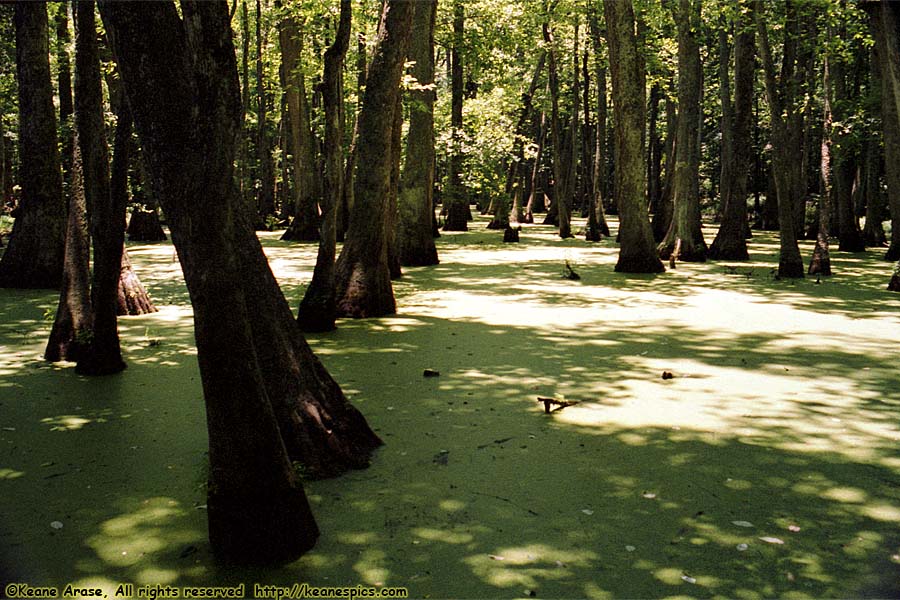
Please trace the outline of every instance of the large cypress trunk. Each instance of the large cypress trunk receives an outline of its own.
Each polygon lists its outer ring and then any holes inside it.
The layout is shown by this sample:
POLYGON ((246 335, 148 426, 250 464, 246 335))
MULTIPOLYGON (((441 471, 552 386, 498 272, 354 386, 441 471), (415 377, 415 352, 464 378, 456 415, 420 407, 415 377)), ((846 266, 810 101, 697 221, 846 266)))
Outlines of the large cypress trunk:
POLYGON ((55 318, 43 357, 50 362, 79 360, 84 353, 92 329, 92 315, 90 293, 90 247, 82 169, 81 151, 76 141, 72 146, 73 158, 70 162, 71 168, 70 190, 63 271, 60 296, 55 318))
POLYGON ((645 120, 645 76, 634 32, 634 14, 631 0, 604 0, 611 66, 613 103, 616 113, 614 125, 615 135, 615 192, 620 221, 620 251, 615 271, 630 273, 657 273, 665 270, 657 254, 650 226, 644 191, 644 155, 641 143, 645 120))
POLYGON ((291 460, 301 461, 313 475, 336 474, 349 467, 364 467, 379 441, 309 349, 276 282, 238 196, 233 177, 235 147, 240 125, 240 96, 226 2, 186 2, 181 5, 184 22, 171 2, 125 4, 105 1, 100 5, 106 27, 115 31, 116 54, 150 170, 162 199, 194 308, 195 337, 207 411, 210 470, 208 493, 209 536, 214 552, 225 561, 275 562, 293 559, 313 546, 319 533, 291 460))
POLYGON ((702 234, 699 198, 699 168, 700 158, 699 135, 701 121, 700 98, 702 90, 702 72, 698 39, 701 22, 700 14, 701 6, 700 0, 680 0, 674 14, 678 32, 678 126, 674 186, 674 213, 668 232, 658 248, 661 258, 668 259, 675 251, 677 260, 701 262, 706 260, 708 249, 702 234))
POLYGON ((14 8, 19 114, 19 142, 21 199, 8 246, 0 262, 0 287, 25 288, 58 288, 62 279, 66 225, 66 208, 62 194, 62 183, 49 60, 47 4, 40 2, 17 2, 14 8))
POLYGON ((329 331, 335 328, 335 271, 336 241, 336 213, 338 204, 343 196, 344 170, 342 151, 343 116, 342 69, 349 43, 351 16, 350 0, 341 0, 339 25, 335 40, 325 53, 323 88, 323 100, 325 116, 325 193, 321 202, 322 213, 320 222, 319 247, 312 281, 301 302, 298 312, 298 322, 304 331, 329 331))
MULTIPOLYGON (((730 128, 728 151, 723 153, 722 179, 720 187, 724 204, 722 224, 710 249, 710 259, 748 260, 749 256, 746 241, 746 232, 748 228, 747 200, 749 172, 752 148, 751 135, 755 62, 754 52, 753 11, 755 5, 751 2, 743 2, 746 9, 738 22, 738 31, 734 48, 734 103, 729 122, 723 115, 723 130, 730 128)), ((724 104, 730 106, 730 101, 723 95, 724 104)), ((727 79, 727 64, 723 78, 727 79)))
POLYGON ((81 374, 101 375, 119 372, 126 366, 122 359, 117 327, 118 290, 124 241, 125 221, 125 207, 122 195, 112 196, 110 188, 110 174, 103 109, 102 85, 96 41, 95 8, 94 2, 86 0, 74 3, 76 39, 75 82, 75 118, 83 164, 85 194, 90 215, 90 227, 93 246, 93 274, 91 286, 93 325, 88 350, 78 359, 77 370, 81 374))
POLYGON ((338 316, 362 318, 393 314, 396 308, 388 265, 388 242, 385 230, 390 191, 392 158, 392 134, 400 80, 407 52, 414 0, 388 0, 384 6, 376 49, 369 70, 363 106, 359 116, 357 170, 354 185, 354 203, 344 245, 336 266, 336 292, 338 316))
POLYGON ((399 212, 398 247, 401 264, 405 266, 424 266, 438 264, 439 260, 432 232, 433 209, 433 192, 435 171, 434 124, 434 110, 435 92, 431 87, 434 83, 434 30, 436 18, 437 0, 426 0, 415 4, 409 54, 409 60, 414 61, 411 72, 418 85, 409 91, 410 99, 409 107, 410 115, 409 131, 407 137, 406 160, 400 184, 398 203, 399 212))

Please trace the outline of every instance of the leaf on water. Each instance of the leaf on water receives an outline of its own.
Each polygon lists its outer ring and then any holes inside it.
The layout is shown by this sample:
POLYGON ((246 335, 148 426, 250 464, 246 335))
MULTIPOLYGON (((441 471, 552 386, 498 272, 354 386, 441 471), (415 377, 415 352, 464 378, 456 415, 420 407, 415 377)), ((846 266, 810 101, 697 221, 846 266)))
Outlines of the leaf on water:
POLYGON ((625 547, 626 551, 630 552, 634 552, 636 549, 636 547, 631 545, 626 545, 625 547))
POLYGON ((644 491, 641 496, 647 499, 655 499, 657 495, 654 493, 644 491))
POLYGON ((746 521, 742 521, 738 520, 740 521, 732 521, 732 524, 741 527, 750 528, 755 526, 750 522, 746 521))
POLYGON ((737 550, 742 552, 747 550, 749 546, 745 543, 741 543, 736 546, 737 550))
POLYGON ((680 578, 684 581, 691 584, 696 584, 696 579, 693 577, 686 575, 684 575, 680 578))
POLYGON ((769 536, 765 536, 763 537, 759 537, 760 540, 771 544, 784 544, 784 541, 778 538, 769 536))
POLYGON ((595 512, 593 510, 589 509, 582 509, 581 512, 587 515, 591 515, 595 512))
POLYGON ((801 528, 798 526, 793 524, 788 527, 789 531, 793 532, 797 532, 801 531, 801 528))
POLYGON ((63 523, 59 521, 53 521, 50 523, 50 527, 56 530, 60 530, 64 527, 63 523))

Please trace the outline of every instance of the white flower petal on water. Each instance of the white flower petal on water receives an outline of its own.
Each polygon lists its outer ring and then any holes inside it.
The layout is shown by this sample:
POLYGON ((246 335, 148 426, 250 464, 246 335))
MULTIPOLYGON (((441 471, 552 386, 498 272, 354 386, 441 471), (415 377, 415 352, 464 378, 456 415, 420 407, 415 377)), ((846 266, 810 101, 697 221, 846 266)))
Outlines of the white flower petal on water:
POLYGON ((593 510, 589 509, 582 509, 581 512, 587 515, 591 515, 595 512, 593 510))
POLYGON ((59 521, 53 521, 50 523, 50 527, 56 530, 60 530, 64 527, 63 523, 59 521))
POLYGON ((696 579, 693 577, 686 575, 684 575, 680 578, 684 581, 691 584, 696 584, 696 579))
POLYGON ((776 544, 780 545, 785 543, 784 541, 778 538, 769 536, 765 536, 758 538, 762 541, 772 544, 776 544))
POLYGON ((750 528, 755 526, 751 523, 752 522, 738 520, 739 521, 732 521, 732 524, 737 526, 739 527, 750 528))
POLYGON ((625 547, 626 551, 630 552, 634 552, 636 549, 636 547, 631 545, 626 545, 625 547))
POLYGON ((749 546, 745 543, 741 543, 736 546, 737 550, 742 552, 747 550, 749 546))

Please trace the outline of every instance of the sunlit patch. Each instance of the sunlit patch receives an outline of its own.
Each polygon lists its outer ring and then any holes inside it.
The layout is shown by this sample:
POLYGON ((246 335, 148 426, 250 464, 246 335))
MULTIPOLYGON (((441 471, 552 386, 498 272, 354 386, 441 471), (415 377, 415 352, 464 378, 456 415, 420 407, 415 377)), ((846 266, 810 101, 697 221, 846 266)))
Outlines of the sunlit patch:
POLYGON ((82 416, 72 415, 61 415, 53 417, 48 417, 40 420, 42 423, 50 425, 52 431, 66 431, 79 430, 90 423, 99 421, 95 419, 88 419, 82 416))
POLYGON ((362 582, 370 586, 383 586, 388 579, 390 572, 385 565, 387 556, 384 551, 370 548, 362 551, 357 562, 353 565, 353 569, 359 576, 362 582))
POLYGON ((499 587, 509 587, 517 585, 530 586, 537 586, 541 580, 557 580, 570 578, 572 574, 570 567, 586 568, 597 563, 598 556, 591 551, 581 550, 561 549, 542 544, 531 544, 526 546, 498 548, 494 553, 473 555, 465 559, 474 572, 492 584, 499 587))
POLYGON ((338 539, 340 542, 353 545, 370 545, 375 543, 377 539, 377 535, 373 532, 346 532, 339 534, 338 539))
POLYGON ((139 585, 166 585, 175 583, 179 577, 178 571, 171 569, 165 569, 152 567, 140 570, 135 577, 135 583, 139 585))
POLYGON ((861 509, 863 513, 870 518, 880 521, 900 523, 900 507, 882 503, 871 505, 865 506, 861 509))
POLYGON ((836 501, 848 503, 861 503, 865 502, 869 495, 863 490, 857 488, 845 487, 835 487, 821 492, 821 496, 836 501))
POLYGON ((443 510, 449 512, 455 512, 464 509, 466 506, 466 504, 458 500, 448 499, 439 501, 439 507, 443 510))
POLYGON ((25 475, 25 472, 16 470, 9 468, 0 468, 0 479, 10 480, 17 479, 25 475))
POLYGON ((470 533, 432 528, 419 527, 412 530, 413 535, 424 540, 440 542, 457 545, 471 542, 474 538, 470 533))

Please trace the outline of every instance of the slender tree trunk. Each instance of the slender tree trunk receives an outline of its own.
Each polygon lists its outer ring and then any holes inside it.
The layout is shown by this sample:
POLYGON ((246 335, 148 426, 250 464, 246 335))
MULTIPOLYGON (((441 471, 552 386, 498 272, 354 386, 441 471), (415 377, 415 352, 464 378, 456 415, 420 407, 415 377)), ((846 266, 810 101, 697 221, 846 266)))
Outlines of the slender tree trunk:
POLYGON ((662 185, 661 176, 662 150, 662 144, 660 139, 658 123, 659 119, 659 107, 662 96, 661 88, 659 83, 654 83, 651 88, 649 106, 649 127, 648 136, 649 142, 647 150, 648 157, 647 168, 647 176, 648 180, 647 187, 647 201, 651 214, 655 215, 659 211, 662 185))
POLYGON ((543 188, 540 177, 542 160, 546 138, 547 121, 546 114, 542 110, 540 120, 540 128, 537 141, 537 151, 533 163, 531 177, 530 194, 525 208, 524 223, 534 223, 534 212, 540 212, 543 207, 543 188))
POLYGON ((788 20, 788 30, 785 35, 780 82, 776 75, 763 8, 762 0, 755 0, 754 18, 757 26, 757 45, 764 71, 766 94, 772 117, 773 170, 778 200, 777 204, 780 236, 780 253, 778 273, 779 277, 800 278, 804 276, 803 260, 800 254, 794 222, 792 197, 794 189, 791 179, 791 161, 796 160, 790 153, 790 133, 787 129, 791 114, 795 110, 797 79, 795 71, 796 45, 799 35, 797 31, 794 0, 787 0, 788 20))
POLYGON ((607 26, 612 83, 612 92, 615 115, 615 190, 620 222, 620 251, 615 271, 630 273, 657 273, 665 270, 654 247, 644 192, 644 155, 641 142, 645 121, 645 76, 634 31, 634 14, 631 0, 603 0, 607 26))
POLYGON ((463 131, 463 101, 464 79, 462 58, 461 54, 464 42, 464 26, 465 8, 462 0, 453 0, 453 45, 451 51, 451 146, 448 170, 448 182, 443 194, 443 201, 446 217, 444 231, 466 231, 469 211, 467 191, 461 182, 463 155, 462 149, 463 131))
MULTIPOLYGON (((864 144, 863 176, 864 184, 865 224, 863 231, 864 244, 869 247, 882 247, 886 245, 886 236, 882 223, 885 217, 886 209, 883 196, 881 192, 880 176, 882 161, 882 156, 876 139, 869 139, 864 144)), ((877 68, 874 64, 872 68, 877 68)))
MULTIPOLYGON (((748 226, 747 202, 749 173, 752 149, 751 130, 753 119, 753 100, 755 77, 755 37, 753 27, 753 11, 755 6, 754 2, 743 2, 746 10, 738 21, 734 55, 734 104, 728 119, 723 114, 723 130, 727 127, 730 132, 727 143, 729 151, 723 152, 722 181, 723 220, 710 250, 710 258, 720 260, 749 260, 749 255, 746 242, 748 226), (726 163, 730 164, 726 175, 726 163)), ((723 93, 722 98, 724 105, 731 107, 731 101, 723 93)), ((721 75, 727 79, 727 67, 721 75)), ((725 85, 720 76, 720 85, 725 85)), ((723 134, 723 145, 727 144, 723 134)))
POLYGON ((392 280, 400 279, 402 272, 397 244, 398 210, 398 200, 400 177, 400 166, 402 151, 403 106, 402 92, 397 95, 394 113, 394 121, 391 136, 391 159, 390 184, 386 217, 385 222, 385 234, 387 245, 387 252, 388 268, 392 280))
POLYGON ((365 466, 379 441, 309 349, 274 278, 234 186, 233 171, 236 142, 240 127, 240 98, 227 4, 220 2, 182 3, 183 22, 172 2, 126 4, 103 1, 101 7, 107 30, 115 30, 116 54, 150 170, 159 187, 194 308, 195 334, 207 412, 210 470, 208 493, 209 536, 214 553, 224 560, 239 562, 282 562, 296 557, 313 546, 319 533, 290 460, 301 461, 313 475, 336 474, 347 468, 365 466))
POLYGON ((607 72, 601 39, 602 35, 601 28, 594 4, 589 14, 589 24, 594 56, 597 85, 597 98, 596 121, 594 137, 594 150, 592 168, 593 207, 596 213, 597 229, 602 236, 610 236, 610 231, 605 217, 604 198, 606 184, 607 116, 607 72))
POLYGON ((898 90, 895 81, 900 82, 900 38, 898 31, 900 24, 896 11, 888 3, 872 2, 867 5, 870 17, 870 24, 875 37, 878 69, 876 73, 880 80, 882 127, 884 146, 885 171, 888 205, 891 221, 891 236, 888 249, 884 256, 884 260, 897 261, 900 257, 900 117, 898 113, 900 98, 896 97, 898 90))
POLYGON ((550 212, 555 212, 559 235, 562 239, 573 237, 571 233, 570 212, 570 194, 571 186, 570 175, 572 158, 571 153, 574 141, 571 137, 570 132, 563 134, 559 108, 559 81, 556 60, 557 53, 553 36, 549 23, 545 22, 542 26, 544 41, 548 48, 548 82, 551 100, 551 120, 550 125, 551 143, 553 147, 553 188, 554 192, 550 212))
POLYGON ((115 198, 111 194, 109 165, 104 118, 102 87, 99 58, 96 42, 95 8, 94 1, 84 0, 74 4, 76 40, 75 75, 75 120, 83 162, 85 196, 90 216, 90 226, 93 248, 93 273, 91 289, 93 316, 92 330, 87 350, 80 357, 77 367, 79 373, 90 375, 102 375, 120 372, 126 365, 122 359, 117 327, 117 301, 125 228, 125 205, 113 205, 123 201, 121 195, 115 198))
POLYGON ((281 22, 279 32, 282 65, 287 85, 285 90, 291 127, 291 135, 293 150, 294 203, 293 214, 294 218, 281 239, 293 241, 313 241, 320 240, 320 220, 317 207, 321 195, 316 176, 316 151, 310 123, 310 110, 305 85, 305 78, 302 72, 303 28, 297 17, 289 15, 281 22))
POLYGON ((396 309, 388 264, 388 242, 385 231, 390 191, 392 159, 392 133, 394 126, 394 114, 402 71, 407 54, 414 0, 387 0, 384 6, 377 45, 369 70, 363 107, 360 113, 357 150, 358 163, 350 224, 342 251, 336 264, 336 292, 338 316, 360 318, 380 316, 394 313, 396 309))
POLYGON ((666 110, 665 170, 658 211, 652 215, 652 229, 654 240, 658 243, 662 241, 670 227, 672 220, 674 207, 673 201, 677 130, 677 107, 675 99, 670 95, 665 98, 666 110))
POLYGON ((325 193, 321 203, 322 213, 319 240, 319 248, 312 281, 301 302, 297 319, 303 331, 329 331, 335 328, 335 273, 334 266, 336 254, 336 209, 343 195, 344 178, 342 153, 343 121, 342 115, 343 103, 342 68, 349 44, 351 19, 351 0, 341 0, 339 25, 333 44, 326 50, 323 83, 323 100, 325 116, 325 193))
POLYGON ((678 125, 674 188, 674 209, 672 222, 666 235, 658 248, 661 258, 668 259, 674 255, 675 260, 702 262, 706 260, 708 250, 702 232, 699 198, 699 178, 700 150, 698 133, 701 128, 700 96, 702 89, 702 72, 698 39, 701 26, 701 0, 680 0, 674 14, 678 33, 678 125))
POLYGON ((833 93, 830 72, 830 57, 826 52, 823 64, 823 124, 820 156, 821 192, 818 203, 818 224, 816 241, 808 270, 808 274, 832 275, 829 248, 829 234, 831 218, 832 178, 832 144, 833 126, 832 97, 833 93))
POLYGON ((47 4, 39 2, 16 2, 14 9, 14 21, 16 33, 16 56, 19 110, 19 143, 21 199, 8 246, 0 261, 0 287, 23 288, 58 288, 62 279, 66 225, 66 207, 62 194, 62 183, 49 60, 47 4))
POLYGON ((410 70, 418 85, 409 92, 410 125, 407 137, 406 158, 400 186, 398 202, 399 214, 398 246, 401 265, 406 266, 424 266, 438 264, 439 260, 432 232, 432 222, 434 214, 433 195, 435 171, 434 122, 434 31, 436 19, 437 0, 428 0, 415 4, 409 54, 409 60, 415 62, 410 70))
POLYGON ((78 361, 84 353, 91 334, 92 324, 92 314, 90 294, 90 248, 80 146, 75 142, 72 147, 73 155, 72 164, 64 264, 60 296, 55 318, 43 358, 50 362, 65 361, 78 361))
POLYGON ((262 7, 261 0, 256 0, 256 72, 257 94, 257 156, 259 185, 257 189, 256 205, 258 222, 257 227, 265 229, 267 217, 275 214, 274 188, 274 169, 273 165, 271 137, 268 125, 268 97, 264 75, 263 49, 267 36, 262 27, 262 7))
POLYGON ((74 112, 72 89, 71 68, 69 50, 71 39, 69 28, 68 12, 69 2, 59 2, 55 19, 56 40, 57 73, 59 106, 61 150, 61 159, 64 190, 71 181, 71 170, 73 135, 73 124, 72 119, 74 112))

